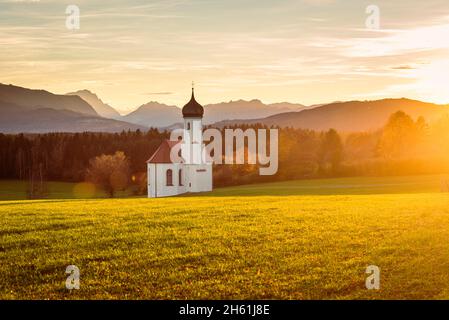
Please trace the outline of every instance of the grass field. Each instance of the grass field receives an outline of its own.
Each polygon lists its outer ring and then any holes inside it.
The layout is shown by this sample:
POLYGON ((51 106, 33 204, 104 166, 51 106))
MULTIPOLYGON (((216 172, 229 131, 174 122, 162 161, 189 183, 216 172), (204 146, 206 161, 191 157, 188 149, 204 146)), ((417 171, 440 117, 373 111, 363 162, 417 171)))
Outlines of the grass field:
MULTIPOLYGON (((103 191, 94 189, 86 190, 85 183, 81 183, 55 182, 49 182, 47 185, 47 194, 45 198, 52 199, 85 199, 86 197, 93 198, 107 198, 107 195, 103 191)), ((5 200, 23 200, 27 199, 27 181, 22 181, 0 180, 0 201, 5 200)), ((127 196, 131 193, 128 191, 121 192, 118 192, 118 196, 127 196)))
MULTIPOLYGON (((407 299, 449 298, 449 193, 440 193, 440 176, 423 176, 417 177, 364 178, 299 181, 218 189, 209 194, 161 199, 134 198, 130 199, 87 199, 5 200, 0 202, 0 298, 7 299, 219 299, 407 299), (79 266, 81 273, 81 289, 69 291, 65 287, 65 267, 72 264, 79 266), (381 290, 368 291, 365 287, 366 267, 373 264, 381 268, 381 290)), ((0 182, 0 194, 7 199, 4 188, 21 190, 17 182, 0 182)), ((59 196, 70 199, 73 186, 67 184, 59 196)), ((57 193, 52 192, 49 197, 57 198, 57 193)))

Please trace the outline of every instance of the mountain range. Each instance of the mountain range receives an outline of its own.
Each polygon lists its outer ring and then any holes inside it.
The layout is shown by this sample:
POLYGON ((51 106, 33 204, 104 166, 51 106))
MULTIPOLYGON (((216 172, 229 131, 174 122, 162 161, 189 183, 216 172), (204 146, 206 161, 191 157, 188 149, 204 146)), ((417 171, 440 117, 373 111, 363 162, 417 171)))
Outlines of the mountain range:
POLYGON ((175 106, 171 106, 152 101, 139 107, 134 111, 122 117, 123 120, 128 122, 137 124, 149 127, 154 127, 163 128, 175 124, 173 123, 182 122, 182 118, 181 109, 175 106))
MULTIPOLYGON (((146 130, 151 127, 168 129, 179 126, 182 121, 181 109, 176 106, 170 106, 153 101, 143 105, 127 115, 122 116, 112 107, 101 100, 96 94, 84 89, 64 95, 54 94, 44 90, 35 90, 9 85, 0 84, 0 132, 9 133, 26 132, 30 133, 43 132, 81 132, 85 131, 100 132, 119 132, 123 130, 146 130)), ((415 118, 422 116, 428 121, 432 121, 449 112, 449 105, 440 105, 407 99, 388 99, 373 101, 353 101, 307 106, 287 102, 272 104, 265 104, 258 99, 248 101, 241 100, 205 105, 204 124, 220 127, 232 125, 261 123, 270 126, 291 127, 318 130, 325 130, 333 128, 339 131, 358 131, 375 130, 383 126, 392 113, 401 110, 415 118)))
POLYGON ((403 111, 415 119, 421 116, 428 122, 434 121, 449 113, 449 105, 440 105, 402 98, 403 99, 387 99, 372 101, 354 101, 333 103, 298 112, 292 112, 279 114, 261 119, 222 121, 213 126, 220 127, 243 124, 251 124, 260 123, 269 126, 290 127, 317 130, 327 130, 331 128, 341 131, 351 132, 358 131, 376 130, 381 127, 387 122, 390 115, 397 111, 403 111))
POLYGON ((68 110, 87 115, 94 116, 98 114, 91 105, 78 96, 57 95, 44 90, 34 90, 11 85, 0 84, 0 101, 5 102, 9 102, 17 105, 26 107, 28 109, 33 109, 50 108, 56 110, 68 110))
MULTIPOLYGON (((250 101, 241 100, 225 102, 221 103, 204 105, 204 116, 203 121, 206 125, 225 120, 242 120, 247 119, 262 118, 277 114, 287 112, 298 111, 308 108, 300 104, 284 103, 279 103, 267 105, 255 99, 250 101)), ((180 107, 170 106, 156 102, 150 102, 139 107, 134 111, 122 118, 125 121, 141 125, 152 127, 168 127, 176 123, 182 122, 180 107)))
POLYGON ((75 92, 67 93, 67 95, 78 96, 92 106, 99 115, 106 118, 115 119, 120 119, 121 117, 120 113, 113 108, 109 105, 104 103, 97 95, 93 93, 88 90, 80 90, 75 92))
POLYGON ((101 117, 91 105, 77 95, 58 95, 42 90, 33 90, 10 85, 0 84, 0 132, 7 133, 17 133, 22 132, 31 133, 54 132, 82 132, 86 131, 99 132, 119 132, 123 130, 145 130, 148 128, 141 126, 121 121, 101 117))

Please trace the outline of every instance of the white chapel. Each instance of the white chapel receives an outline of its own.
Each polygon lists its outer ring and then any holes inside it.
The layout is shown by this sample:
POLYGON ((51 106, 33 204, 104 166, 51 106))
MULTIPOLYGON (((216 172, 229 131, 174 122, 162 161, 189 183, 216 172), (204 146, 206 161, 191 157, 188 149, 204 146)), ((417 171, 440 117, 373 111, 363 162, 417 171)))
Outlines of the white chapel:
POLYGON ((182 112, 184 120, 184 126, 182 136, 182 141, 173 141, 167 140, 163 141, 159 147, 147 162, 148 197, 154 198, 161 197, 173 196, 185 193, 207 192, 212 190, 212 163, 204 160, 203 152, 205 147, 203 143, 202 134, 202 121, 204 110, 202 106, 195 100, 193 87, 192 92, 191 100, 183 107, 182 112), (180 150, 180 160, 175 162, 172 159, 171 154, 174 147, 180 150))

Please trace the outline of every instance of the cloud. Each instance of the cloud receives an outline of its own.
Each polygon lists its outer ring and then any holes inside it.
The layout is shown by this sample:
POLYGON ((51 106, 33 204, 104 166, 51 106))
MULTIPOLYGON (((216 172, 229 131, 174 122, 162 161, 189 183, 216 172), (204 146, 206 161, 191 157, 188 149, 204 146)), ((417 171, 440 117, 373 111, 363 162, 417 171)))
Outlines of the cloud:
POLYGON ((40 2, 40 0, 3 0, 1 1, 0 2, 1 3, 14 3, 27 2, 31 3, 32 2, 40 2))
POLYGON ((404 30, 394 30, 382 31, 378 33, 374 31, 374 36, 362 38, 348 39, 330 40, 336 47, 341 49, 341 53, 347 57, 351 58, 356 57, 379 57, 408 54, 416 52, 437 50, 440 49, 449 49, 449 23, 444 24, 404 30))
POLYGON ((143 94, 145 95, 171 95, 175 93, 172 92, 152 92, 148 93, 143 94))
POLYGON ((336 3, 337 0, 302 0, 302 2, 303 2, 310 5, 327 5, 331 4, 336 3))
POLYGON ((417 69, 409 65, 402 65, 400 66, 391 67, 391 69, 396 70, 412 70, 417 69))
POLYGON ((311 104, 325 100, 343 100, 352 94, 393 93, 404 91, 404 96, 419 77, 427 79, 426 87, 431 89, 432 77, 429 73, 418 73, 429 65, 447 57, 449 52, 449 22, 447 0, 409 1, 376 1, 382 10, 382 25, 389 28, 376 31, 364 30, 365 6, 358 1, 326 0, 245 1, 171 0, 111 0, 106 7, 100 0, 76 0, 81 10, 81 30, 69 32, 65 27, 64 3, 58 0, 42 0, 39 5, 17 4, 0 0, 0 68, 4 81, 61 92, 74 91, 85 86, 83 82, 91 83, 92 89, 116 105, 138 105, 145 103, 148 95, 153 95, 169 104, 180 104, 184 101, 192 79, 197 79, 204 91, 200 96, 206 101, 237 99, 250 96, 270 101, 293 100, 311 104), (148 84, 151 80, 153 84, 149 93, 148 84))

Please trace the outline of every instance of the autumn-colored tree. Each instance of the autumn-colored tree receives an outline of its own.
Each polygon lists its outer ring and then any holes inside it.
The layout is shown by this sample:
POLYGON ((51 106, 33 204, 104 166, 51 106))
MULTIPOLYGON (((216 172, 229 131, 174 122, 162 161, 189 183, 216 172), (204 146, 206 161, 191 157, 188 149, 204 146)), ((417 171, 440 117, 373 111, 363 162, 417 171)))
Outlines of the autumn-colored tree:
POLYGON ((337 171, 343 159, 343 144, 341 138, 336 130, 332 129, 323 134, 320 147, 319 153, 320 163, 322 168, 326 168, 330 166, 333 173, 337 171))
POLYGON ((129 162, 124 153, 118 150, 114 155, 102 155, 91 159, 89 167, 86 176, 88 181, 93 183, 105 191, 110 197, 114 197, 115 193, 126 189, 129 182, 129 175, 130 169, 129 162))
POLYGON ((400 158, 404 156, 412 150, 416 146, 419 139, 419 132, 425 128, 424 119, 420 118, 416 124, 411 117, 402 111, 399 111, 391 115, 386 125, 383 130, 378 146, 378 150, 380 155, 387 159, 400 158))
POLYGON ((357 161, 364 161, 375 157, 375 153, 376 147, 378 143, 381 132, 377 131, 375 132, 362 132, 350 133, 345 140, 344 148, 345 154, 345 158, 349 163, 353 163, 357 161))

